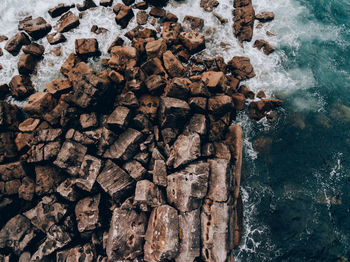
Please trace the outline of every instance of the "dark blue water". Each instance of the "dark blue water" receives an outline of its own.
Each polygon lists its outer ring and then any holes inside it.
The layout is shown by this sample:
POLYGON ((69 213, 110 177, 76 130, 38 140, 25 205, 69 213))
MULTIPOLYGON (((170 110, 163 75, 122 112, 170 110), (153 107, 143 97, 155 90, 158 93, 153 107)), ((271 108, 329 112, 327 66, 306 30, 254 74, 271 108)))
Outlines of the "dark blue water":
MULTIPOLYGON (((281 65, 299 85, 306 85, 298 88, 291 86, 289 92, 282 94, 275 91, 275 96, 281 96, 286 103, 279 112, 277 121, 269 124, 255 123, 248 131, 255 150, 259 153, 254 160, 246 149, 243 190, 245 202, 246 222, 247 226, 242 249, 236 253, 242 261, 349 261, 350 257, 350 0, 299 0, 294 2, 304 10, 297 15, 294 20, 297 33, 293 40, 296 44, 291 44, 287 41, 281 42, 277 49, 286 56, 281 65), (304 82, 300 79, 312 79, 304 82)), ((282 36, 289 33, 281 29, 278 33, 282 36)))

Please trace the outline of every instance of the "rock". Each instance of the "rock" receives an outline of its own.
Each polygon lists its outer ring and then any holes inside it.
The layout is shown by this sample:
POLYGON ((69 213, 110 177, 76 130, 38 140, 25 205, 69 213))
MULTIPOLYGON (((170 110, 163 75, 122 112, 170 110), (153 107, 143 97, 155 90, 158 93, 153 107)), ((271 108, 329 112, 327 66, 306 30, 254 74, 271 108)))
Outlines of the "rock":
POLYGON ((125 5, 129 6, 133 4, 134 4, 135 0, 122 0, 125 5))
POLYGON ((10 132, 2 132, 4 133, 0 133, 0 163, 2 163, 5 161, 12 159, 17 156, 17 152, 15 143, 14 142, 14 134, 10 132))
POLYGON ((172 144, 178 136, 179 130, 174 128, 166 128, 162 130, 161 129, 161 133, 163 141, 166 144, 172 144))
POLYGON ((275 16, 276 15, 272 12, 262 12, 258 14, 255 17, 258 21, 263 23, 268 22, 274 20, 275 16))
POLYGON ((231 97, 223 94, 220 94, 209 98, 208 103, 208 110, 217 118, 219 118, 228 112, 232 111, 234 107, 234 105, 231 97))
POLYGON ((147 224, 147 217, 146 213, 142 212, 140 213, 132 209, 123 209, 122 207, 114 209, 110 225, 108 236, 106 251, 109 261, 123 261, 130 260, 134 259, 143 253, 144 233, 145 235, 147 224))
POLYGON ((178 17, 174 14, 169 12, 168 11, 165 17, 164 16, 164 21, 167 22, 172 22, 176 23, 178 21, 178 17))
POLYGON ((122 46, 124 42, 124 40, 118 36, 119 37, 116 37, 114 41, 112 43, 108 49, 108 53, 110 53, 113 47, 116 46, 122 46))
POLYGON ((63 145, 58 155, 56 161, 55 159, 54 164, 63 169, 64 169, 70 174, 74 176, 78 174, 81 165, 85 155, 87 151, 86 147, 78 143, 74 142, 66 141, 63 145))
POLYGON ((30 220, 33 225, 39 229, 44 232, 48 232, 52 226, 61 221, 67 211, 66 207, 62 204, 57 202, 56 199, 49 197, 43 197, 36 207, 22 214, 30 220))
POLYGON ((159 159, 161 160, 155 160, 154 163, 153 172, 152 170, 153 178, 153 182, 156 186, 157 185, 165 187, 167 186, 167 172, 166 165, 164 161, 165 160, 159 159))
POLYGON ((31 253, 29 252, 23 252, 19 258, 19 262, 29 262, 31 258, 31 253))
POLYGON ((118 46, 116 46, 111 49, 111 58, 109 61, 109 66, 113 69, 117 70, 118 71, 124 71, 132 68, 136 66, 137 60, 137 50, 133 47, 127 46, 129 47, 118 46))
POLYGON ((100 5, 105 7, 109 7, 112 6, 113 2, 113 0, 100 0, 100 5))
POLYGON ((4 41, 8 40, 8 37, 4 35, 0 35, 0 43, 4 41))
POLYGON ((142 10, 140 11, 138 11, 136 15, 136 19, 138 24, 140 25, 144 25, 148 23, 147 22, 149 16, 146 11, 142 10))
POLYGON ((99 211, 100 198, 101 198, 100 194, 97 195, 93 197, 87 197, 79 201, 78 202, 75 207, 75 214, 77 222, 77 227, 79 232, 81 233, 83 232, 95 230, 96 228, 100 226, 100 222, 99 211))
POLYGON ((175 259, 176 262, 180 262, 195 261, 196 258, 200 256, 201 244, 200 234, 201 226, 200 209, 197 209, 190 212, 180 213, 179 218, 179 227, 181 234, 180 248, 178 256, 175 259))
POLYGON ((131 188, 134 182, 134 180, 122 169, 110 160, 107 160, 104 168, 97 178, 97 181, 105 192, 109 194, 115 201, 127 193, 131 188))
POLYGON ((81 12, 91 8, 97 7, 97 6, 94 2, 93 0, 84 0, 82 6, 81 4, 77 4, 77 6, 76 6, 79 11, 81 12))
POLYGON ((54 96, 58 97, 63 94, 66 93, 68 93, 72 88, 72 86, 69 80, 65 78, 60 79, 54 80, 53 81, 46 83, 46 91, 54 96))
POLYGON ((164 197, 163 197, 162 193, 157 186, 150 181, 148 180, 141 180, 136 183, 135 195, 134 198, 134 203, 138 205, 147 205, 152 207, 156 207, 161 205, 165 203, 164 197))
POLYGON ((19 73, 23 75, 27 75, 33 73, 34 70, 36 65, 36 62, 35 57, 29 54, 23 54, 20 56, 17 66, 18 64, 18 69, 19 73))
POLYGON ((46 240, 40 245, 38 249, 33 255, 30 261, 37 262, 42 261, 43 257, 47 256, 51 254, 58 249, 62 248, 68 244, 71 240, 71 239, 68 233, 64 231, 63 230, 60 226, 54 225, 49 229, 47 233, 46 240))
POLYGON ((68 76, 68 73, 74 68, 81 62, 81 60, 78 56, 73 53, 71 53, 62 65, 60 71, 63 75, 68 76))
POLYGON ((168 203, 173 205, 181 212, 186 212, 194 210, 200 208, 203 198, 207 195, 209 172, 209 164, 207 163, 201 162, 187 166, 185 169, 170 175, 167 178, 167 186, 166 190, 168 203))
POLYGON ((244 110, 245 108, 245 98, 244 94, 239 93, 235 93, 232 95, 231 96, 234 106, 234 109, 237 110, 244 110))
POLYGON ((252 5, 251 0, 245 1, 247 0, 235 0, 234 2, 234 6, 235 8, 233 12, 234 18, 233 17, 234 23, 233 27, 234 31, 234 34, 238 39, 241 42, 246 41, 250 42, 252 38, 253 34, 254 23, 255 13, 254 9, 252 5))
POLYGON ((242 85, 238 91, 238 92, 243 94, 246 98, 253 99, 255 98, 255 93, 248 88, 247 86, 243 85, 242 85))
POLYGON ((190 89, 191 84, 192 84, 190 80, 185 78, 181 78, 175 77, 166 86, 164 94, 168 97, 172 97, 180 99, 186 99, 188 96, 190 89))
POLYGON ((74 180, 73 180, 70 178, 68 178, 59 185, 56 190, 58 194, 59 194, 64 198, 69 201, 74 202, 77 200, 78 196, 77 192, 75 191, 74 184, 74 180))
POLYGON ((163 58, 164 66, 171 77, 181 77, 185 75, 186 73, 186 69, 179 60, 175 57, 171 51, 167 51, 163 54, 163 58))
POLYGON ((163 69, 162 63, 159 58, 155 57, 157 58, 148 59, 145 63, 141 65, 141 69, 145 75, 145 77, 148 77, 155 74, 156 75, 161 75, 165 77, 167 80, 167 72, 166 74, 164 67, 163 69))
POLYGON ((145 238, 146 242, 144 248, 144 256, 146 261, 159 261, 170 260, 176 257, 179 251, 179 221, 177 211, 173 208, 167 205, 163 205, 154 209, 151 214, 148 225, 145 238))
POLYGON ((106 123, 112 127, 116 127, 120 129, 121 129, 125 128, 128 124, 131 117, 131 113, 132 113, 129 108, 121 106, 119 106, 115 108, 115 109, 112 113, 108 118, 106 123))
POLYGON ((27 114, 32 115, 41 115, 47 112, 52 110, 56 105, 56 101, 55 100, 51 94, 46 92, 37 92, 32 95, 28 98, 28 102, 23 107, 23 109, 27 114))
POLYGON ((97 127, 98 123, 97 117, 95 112, 88 114, 84 114, 80 115, 80 124, 83 129, 87 129, 93 127, 97 127))
POLYGON ((213 15, 218 19, 221 24, 225 24, 228 23, 228 19, 223 17, 219 14, 215 12, 213 12, 213 15))
POLYGON ((154 119, 157 115, 159 104, 159 97, 147 95, 143 95, 145 96, 140 97, 139 102, 140 106, 138 110, 141 113, 149 117, 150 120, 154 119))
POLYGON ((224 73, 223 72, 219 72, 209 71, 204 73, 203 72, 201 79, 210 92, 214 93, 217 92, 223 91, 224 86, 226 81, 226 77, 224 73))
POLYGON ((93 246, 89 243, 82 246, 78 246, 67 250, 59 251, 57 252, 56 257, 56 261, 58 262, 73 261, 86 262, 90 262, 95 261, 95 251, 93 246))
POLYGON ((4 192, 6 195, 17 195, 18 193, 19 187, 20 189, 21 184, 20 180, 14 179, 16 180, 13 180, 5 182, 4 189, 5 189, 4 192))
POLYGON ((153 7, 150 11, 150 13, 149 14, 154 17, 159 18, 161 18, 165 16, 166 15, 166 11, 162 8, 157 7, 153 7))
POLYGON ((146 44, 145 48, 148 60, 149 59, 156 57, 161 58, 166 50, 167 48, 166 43, 162 40, 154 40, 156 41, 151 41, 146 44))
POLYGON ((249 113, 249 115, 252 119, 259 120, 266 116, 266 112, 267 113, 270 111, 275 109, 283 104, 283 101, 278 99, 261 99, 263 100, 255 101, 251 102, 248 109, 249 113))
POLYGON ((28 118, 22 122, 18 127, 19 131, 24 132, 33 132, 38 126, 40 122, 40 119, 30 118, 28 118))
POLYGON ((45 47, 36 43, 31 43, 31 44, 24 46, 22 49, 25 54, 29 54, 39 58, 42 57, 43 54, 45 50, 45 47))
POLYGON ((146 10, 148 7, 148 3, 145 1, 141 1, 143 2, 140 2, 134 5, 133 8, 136 8, 142 10, 146 10))
POLYGON ((189 17, 188 15, 184 17, 183 22, 184 24, 188 24, 192 30, 202 30, 204 26, 204 20, 198 17, 190 16, 189 17))
POLYGON ((232 221, 234 217, 234 212, 232 206, 226 203, 221 203, 206 199, 201 212, 201 234, 202 256, 205 261, 233 261, 232 257, 232 253, 234 237, 234 221, 232 221))
POLYGON ((44 194, 49 194, 54 192, 56 188, 56 187, 62 180, 62 178, 60 174, 58 169, 52 166, 48 166, 48 165, 44 166, 37 165, 35 168, 36 178, 36 182, 35 193, 40 196, 44 194))
POLYGON ((201 6, 204 10, 208 12, 212 12, 219 4, 220 3, 216 0, 201 0, 200 3, 200 8, 201 6))
POLYGON ((98 56, 100 52, 98 48, 98 43, 96 39, 94 38, 88 38, 84 39, 76 39, 75 42, 75 48, 76 54, 83 57, 98 56))
POLYGON ((123 168, 124 168, 132 178, 138 181, 139 180, 143 178, 143 177, 147 172, 147 171, 142 165, 142 164, 135 160, 133 160, 124 164, 123 168))
POLYGON ((263 90, 259 90, 261 91, 258 91, 257 96, 256 94, 257 98, 259 98, 261 99, 266 98, 266 95, 264 91, 263 90))
POLYGON ((40 143, 39 144, 32 146, 32 147, 27 153, 27 162, 30 163, 34 163, 44 161, 48 161, 48 160, 52 161, 54 157, 56 157, 60 150, 61 146, 60 142, 56 141, 58 142, 40 143))
POLYGON ((171 166, 175 168, 178 168, 179 166, 187 164, 199 158, 200 157, 201 149, 200 150, 201 146, 200 136, 196 133, 192 133, 187 135, 181 134, 177 139, 171 149, 170 155, 167 161, 167 166, 171 166))
POLYGON ((184 46, 193 54, 202 51, 204 48, 205 50, 205 39, 203 35, 198 32, 194 31, 189 31, 191 32, 182 32, 179 37, 184 46))
POLYGON ((80 25, 79 18, 74 15, 71 11, 70 11, 65 14, 58 20, 56 25, 55 27, 57 30, 57 32, 62 33, 67 32, 74 28, 75 28, 80 25))
POLYGON ((188 133, 197 133, 201 136, 205 136, 207 133, 207 120, 205 115, 201 114, 194 114, 190 120, 188 124, 185 128, 185 132, 188 133))
POLYGON ((27 201, 31 201, 33 198, 35 189, 35 185, 32 179, 28 177, 24 177, 22 180, 22 183, 18 190, 18 194, 19 198, 23 199, 27 201))
POLYGON ((27 246, 31 240, 35 237, 36 233, 32 226, 30 222, 25 216, 19 214, 14 217, 10 219, 0 231, 0 248, 4 248, 7 247, 12 249, 15 253, 19 255, 27 246))
POLYGON ((116 23, 120 25, 122 28, 126 28, 130 21, 134 16, 133 9, 128 6, 119 3, 113 7, 113 10, 116 15, 115 19, 116 23))
POLYGON ((268 55, 275 51, 275 49, 271 44, 264 40, 259 39, 261 40, 256 40, 253 46, 254 47, 255 47, 260 50, 263 49, 264 54, 267 55, 268 55))
POLYGON ((181 126, 185 123, 188 118, 190 114, 190 108, 188 104, 184 101, 179 99, 168 97, 161 98, 160 118, 160 122, 162 127, 176 127, 181 126))
POLYGON ((38 17, 34 19, 30 16, 19 22, 19 30, 23 30, 27 33, 35 40, 37 40, 44 37, 45 36, 51 31, 52 27, 51 25, 47 23, 45 19, 41 17, 38 17))
POLYGON ((50 45, 54 45, 65 42, 66 41, 66 37, 63 34, 55 32, 50 34, 49 34, 46 36, 47 40, 48 41, 50 45))
POLYGON ((179 40, 179 35, 182 30, 182 27, 180 23, 169 22, 165 22, 164 21, 161 35, 163 40, 166 41, 167 45, 170 46, 173 44, 176 44, 179 40))
POLYGON ((53 18, 57 17, 63 14, 73 7, 74 7, 74 5, 70 5, 60 4, 48 10, 49 15, 53 18))
POLYGON ((152 95, 158 95, 162 93, 166 85, 166 81, 163 76, 157 75, 152 75, 146 79, 145 83, 148 90, 152 95))
POLYGON ((80 188, 86 191, 91 192, 92 189, 102 166, 102 161, 99 159, 93 156, 87 155, 85 155, 83 162, 79 171, 79 177, 74 180, 75 184, 80 188))
POLYGON ((108 32, 109 30, 105 28, 101 27, 96 26, 98 25, 93 25, 91 28, 91 32, 92 32, 96 34, 104 34, 108 32))
POLYGON ((234 56, 228 63, 229 68, 230 68, 232 73, 237 79, 242 80, 248 79, 254 77, 255 77, 255 73, 253 67, 250 62, 250 59, 246 57, 244 57, 234 56))
POLYGON ((29 38, 26 34, 22 32, 19 32, 15 35, 9 40, 8 41, 5 46, 5 50, 6 50, 10 53, 15 56, 18 54, 21 49, 23 45, 29 45, 31 42, 29 38))

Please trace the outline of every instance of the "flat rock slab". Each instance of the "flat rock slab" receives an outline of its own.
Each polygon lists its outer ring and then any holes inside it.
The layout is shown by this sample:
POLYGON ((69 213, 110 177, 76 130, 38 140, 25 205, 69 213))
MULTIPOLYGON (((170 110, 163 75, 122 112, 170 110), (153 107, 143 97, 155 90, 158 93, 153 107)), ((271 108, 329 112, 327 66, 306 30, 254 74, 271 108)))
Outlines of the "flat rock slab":
POLYGON ((56 29, 59 33, 63 33, 69 31, 74 28, 75 28, 80 25, 79 19, 78 17, 74 15, 71 11, 69 11, 60 18, 57 23, 55 27, 56 29))

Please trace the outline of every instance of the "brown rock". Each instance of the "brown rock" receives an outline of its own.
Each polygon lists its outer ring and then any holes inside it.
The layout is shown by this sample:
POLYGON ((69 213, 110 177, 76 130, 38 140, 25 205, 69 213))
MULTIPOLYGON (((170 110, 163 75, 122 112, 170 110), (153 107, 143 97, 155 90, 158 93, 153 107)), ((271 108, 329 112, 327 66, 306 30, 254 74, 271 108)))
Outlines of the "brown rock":
POLYGON ((135 3, 135 0, 122 0, 124 4, 129 6, 135 3))
POLYGON ((162 40, 154 40, 156 41, 151 41, 146 44, 145 48, 148 60, 149 59, 156 57, 161 58, 166 50, 167 48, 166 43, 162 40))
POLYGON ((29 150, 33 143, 34 139, 34 135, 31 133, 18 133, 15 139, 15 143, 18 151, 21 152, 21 151, 25 152, 29 150))
POLYGON ((88 197, 83 199, 79 201, 78 202, 75 207, 75 213, 77 222, 77 226, 78 230, 80 233, 93 230, 100 226, 99 207, 101 195, 99 194, 93 197, 88 197))
POLYGON ((226 79, 225 75, 223 72, 219 72, 209 71, 204 73, 203 72, 201 79, 208 89, 208 90, 212 92, 212 93, 217 92, 223 91, 226 79))
POLYGON ((255 17, 258 21, 263 23, 271 21, 275 18, 275 14, 272 12, 262 12, 258 14, 255 17))
POLYGON ((68 178, 59 185, 56 190, 58 194, 59 194, 64 198, 69 201, 74 202, 77 200, 78 196, 76 191, 75 190, 74 185, 74 181, 70 178, 68 178))
POLYGON ((18 194, 18 191, 21 185, 21 181, 16 179, 10 181, 6 181, 5 184, 5 195, 13 195, 18 194))
POLYGON ((89 38, 87 39, 76 39, 75 42, 75 48, 76 54, 84 57, 95 56, 99 55, 98 44, 97 40, 94 38, 89 38))
POLYGON ((28 17, 21 21, 19 23, 19 29, 22 30, 26 31, 34 40, 37 40, 45 36, 51 31, 52 27, 52 26, 45 21, 46 20, 41 17, 37 17, 39 18, 32 19, 32 17, 28 17))
POLYGON ((100 5, 105 7, 109 7, 112 6, 113 2, 113 0, 100 0, 100 5))
POLYGON ((159 18, 161 18, 165 16, 166 15, 166 11, 162 8, 157 7, 153 7, 150 11, 150 13, 149 14, 154 17, 159 18))
POLYGON ((23 110, 30 115, 41 115, 47 112, 52 110, 56 105, 56 101, 55 100, 51 94, 46 92, 37 92, 29 97, 27 103, 23 106, 23 110))
POLYGON ((159 104, 159 97, 152 96, 148 95, 143 95, 145 96, 140 97, 139 102, 140 106, 138 110, 138 111, 147 116, 151 119, 154 119, 157 115, 159 104))
POLYGON ((18 66, 18 70, 20 74, 27 75, 33 73, 34 69, 35 69, 36 63, 35 57, 30 54, 22 54, 19 59, 19 60, 17 64, 18 66))
POLYGON ((162 34, 161 32, 162 38, 165 42, 166 40, 167 45, 170 46, 173 44, 177 43, 179 40, 179 35, 182 29, 182 27, 180 23, 169 22, 165 22, 163 23, 162 34))
POLYGON ((69 31, 74 28, 78 26, 79 26, 80 22, 79 23, 79 18, 74 15, 71 11, 69 11, 60 18, 57 23, 55 27, 59 33, 63 33, 69 31))
POLYGON ((0 99, 2 99, 6 97, 10 92, 9 87, 7 84, 0 84, 0 99))
POLYGON ((232 100, 234 105, 234 109, 237 110, 244 110, 245 108, 245 96, 243 94, 239 93, 235 93, 231 95, 232 100))
POLYGON ((165 205, 158 207, 154 208, 150 216, 145 238, 146 242, 144 246, 144 257, 145 261, 153 262, 157 262, 161 261, 174 259, 178 255, 179 251, 179 223, 178 212, 174 208, 167 205, 165 205))
POLYGON ((221 24, 225 24, 228 23, 228 19, 223 17, 219 14, 215 12, 213 12, 213 15, 218 19, 221 24))
POLYGON ((93 246, 89 243, 82 246, 78 246, 67 250, 59 251, 57 253, 56 257, 56 261, 73 261, 86 262, 90 262, 95 261, 95 252, 93 246))
POLYGON ((204 25, 204 20, 198 17, 190 16, 185 16, 183 20, 184 25, 185 24, 188 24, 191 29, 194 30, 199 30, 203 29, 204 25))
POLYGON ((278 99, 263 99, 259 101, 254 101, 250 103, 248 110, 249 110, 249 115, 252 119, 259 120, 266 116, 266 113, 282 105, 283 101, 278 99))
POLYGON ((40 196, 40 195, 53 193, 55 191, 56 187, 62 180, 62 178, 60 174, 58 169, 56 167, 45 165, 47 166, 43 166, 37 165, 39 166, 35 166, 36 180, 36 182, 35 193, 40 196))
POLYGON ((144 64, 141 65, 141 69, 144 73, 146 77, 153 75, 161 75, 165 77, 167 80, 167 76, 168 76, 165 70, 162 65, 162 63, 158 57, 147 60, 144 64))
POLYGON ((256 40, 253 46, 254 47, 255 47, 260 50, 263 49, 264 54, 267 55, 268 55, 275 51, 275 49, 271 44, 264 40, 259 39, 261 40, 256 40))
POLYGON ((218 118, 222 116, 228 112, 232 111, 232 110, 234 107, 234 105, 231 97, 223 94, 220 94, 209 98, 208 103, 208 110, 216 116, 216 118, 218 118))
POLYGON ((190 112, 190 108, 188 104, 184 101, 179 99, 168 97, 161 98, 160 118, 160 122, 162 127, 176 127, 181 126, 185 123, 189 116, 190 112))
POLYGON ((14 142, 14 137, 13 133, 9 132, 4 132, 6 133, 0 133, 0 163, 1 163, 7 160, 14 158, 17 154, 16 146, 14 142))
POLYGON ((165 81, 164 77, 163 77, 159 75, 152 75, 146 79, 145 83, 148 90, 152 95, 158 95, 162 93, 166 85, 166 81, 165 81))
POLYGON ((200 5, 204 10, 208 12, 212 12, 219 4, 220 3, 216 0, 201 0, 200 5))
POLYGON ((147 22, 149 16, 146 11, 142 10, 140 11, 138 11, 136 15, 137 23, 140 25, 145 25, 147 22))
POLYGON ((8 37, 4 35, 0 35, 0 42, 2 42, 8 40, 8 37))
POLYGON ((238 39, 241 42, 246 41, 250 42, 252 38, 253 34, 254 23, 255 13, 254 9, 252 5, 251 0, 245 1, 235 0, 234 2, 234 6, 235 8, 233 12, 234 18, 233 17, 234 23, 233 27, 234 31, 234 34, 238 39))
POLYGON ((50 45, 54 45, 65 42, 66 41, 66 37, 63 34, 55 32, 50 34, 49 34, 46 36, 47 40, 48 41, 50 45))
POLYGON ((34 92, 34 87, 33 89, 32 83, 29 77, 26 76, 16 75, 11 80, 9 84, 10 88, 11 95, 17 99, 23 99, 27 97, 32 93, 34 92))
POLYGON ((165 17, 164 16, 164 21, 167 22, 172 22, 176 23, 178 21, 178 17, 174 14, 169 12, 168 11, 165 17))
POLYGON ((79 177, 74 180, 75 184, 80 188, 86 191, 90 192, 92 189, 102 166, 102 161, 99 159, 95 157, 89 155, 85 155, 84 159, 79 172, 79 177))
POLYGON ((264 91, 262 90, 258 91, 258 92, 256 96, 261 99, 266 98, 266 95, 264 91))
POLYGON ((110 46, 108 50, 108 53, 110 53, 113 47, 116 46, 122 46, 124 42, 124 40, 118 36, 118 37, 115 38, 115 39, 110 46))
POLYGON ((117 70, 118 71, 122 71, 133 68, 136 65, 137 61, 137 52, 135 48, 131 47, 116 46, 111 49, 111 58, 109 61, 109 66, 113 69, 117 70))
POLYGON ((113 7, 113 10, 116 15, 115 19, 116 23, 120 25, 122 28, 126 28, 128 24, 130 21, 134 16, 133 9, 128 6, 119 3, 113 7))
POLYGON ((120 129, 125 128, 128 124, 131 117, 131 111, 127 107, 119 106, 118 106, 107 119, 107 124, 108 124, 113 127, 116 127, 120 129))
POLYGON ((175 77, 168 84, 165 89, 165 92, 164 92, 167 97, 172 97, 180 99, 186 99, 188 96, 190 90, 191 82, 189 79, 185 78, 181 78, 175 77))
POLYGON ((194 31, 189 31, 191 32, 182 32, 179 37, 184 46, 193 54, 202 51, 204 48, 205 50, 205 39, 203 35, 198 32, 194 31))
POLYGON ((255 73, 253 67, 250 62, 250 59, 246 57, 242 57, 236 56, 237 57, 233 57, 232 60, 229 61, 228 65, 230 68, 232 73, 237 79, 242 80, 248 79, 254 77, 255 75, 255 73))
POLYGON ((81 11, 81 12, 91 8, 97 7, 97 6, 93 0, 84 0, 82 6, 81 4, 77 4, 77 6, 76 6, 79 11, 81 11))
POLYGON ((52 18, 58 17, 59 16, 63 14, 73 7, 74 7, 74 5, 70 5, 60 4, 48 10, 48 12, 52 18))
POLYGON ((138 205, 147 205, 152 207, 156 207, 161 205, 165 203, 164 197, 163 197, 162 193, 157 186, 150 181, 148 180, 141 180, 136 183, 136 186, 134 199, 134 203, 138 205))
POLYGON ((28 152, 27 162, 30 163, 34 163, 44 161, 52 160, 56 157, 59 152, 61 145, 59 141, 56 142, 42 143, 32 146, 32 147, 28 152))
POLYGON ((247 86, 243 85, 239 88, 238 92, 243 94, 246 98, 253 99, 255 98, 255 93, 248 88, 247 86))
POLYGON ((17 130, 17 127, 19 123, 22 119, 22 115, 19 108, 17 106, 4 101, 0 101, 0 127, 3 128, 9 129, 13 129, 17 130))
POLYGON ((18 129, 22 132, 32 132, 36 129, 40 122, 40 119, 30 118, 28 118, 22 122, 19 126, 18 129))
POLYGON ((197 133, 201 136, 203 136, 207 134, 207 120, 205 115, 201 114, 194 114, 190 120, 188 124, 185 128, 185 132, 188 133, 193 133, 193 132, 197 133))
POLYGON ((15 35, 9 40, 8 41, 5 46, 5 50, 6 50, 10 53, 15 56, 18 54, 21 49, 23 45, 29 45, 31 42, 26 34, 22 32, 19 32, 15 35))
POLYGON ((91 28, 91 32, 95 33, 96 34, 104 34, 109 31, 108 29, 101 27, 96 26, 98 25, 93 25, 91 28))
POLYGON ((191 108, 192 109, 197 113, 205 113, 207 111, 207 107, 208 99, 204 97, 193 97, 189 99, 189 104, 191 108))
POLYGON ((138 180, 142 179, 144 175, 145 175, 147 171, 142 165, 142 164, 135 160, 133 160, 124 164, 123 169, 127 171, 128 173, 133 179, 138 180))
POLYGON ((175 57, 171 51, 167 51, 163 54, 163 58, 164 66, 171 77, 181 77, 185 75, 186 71, 186 69, 179 60, 175 57))
POLYGON ((61 78, 63 79, 54 80, 50 82, 46 83, 46 91, 54 96, 58 97, 63 94, 66 93, 68 93, 72 88, 71 84, 69 80, 65 78, 61 78))
POLYGON ((68 74, 73 68, 77 66, 77 64, 81 62, 80 58, 73 53, 71 53, 62 65, 60 71, 60 72, 66 76, 68 76, 68 74))
POLYGON ((164 161, 165 160, 159 159, 161 160, 155 160, 154 163, 153 172, 152 170, 153 178, 153 183, 160 186, 166 187, 167 185, 167 172, 166 165, 164 161))
POLYGON ((45 47, 36 43, 32 43, 28 45, 23 47, 22 49, 25 54, 29 54, 40 58, 43 54, 45 50, 45 47))

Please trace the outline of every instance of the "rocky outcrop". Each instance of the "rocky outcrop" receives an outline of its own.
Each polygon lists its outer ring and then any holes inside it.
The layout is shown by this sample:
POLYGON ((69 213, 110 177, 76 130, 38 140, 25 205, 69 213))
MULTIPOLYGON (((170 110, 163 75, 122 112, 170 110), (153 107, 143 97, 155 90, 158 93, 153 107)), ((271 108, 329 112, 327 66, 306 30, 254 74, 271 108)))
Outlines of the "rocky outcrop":
POLYGON ((234 18, 233 16, 234 25, 233 23, 234 34, 239 41, 241 42, 246 41, 250 42, 252 38, 254 25, 255 13, 251 0, 235 0, 234 3, 234 8, 235 8, 233 12, 234 18))

